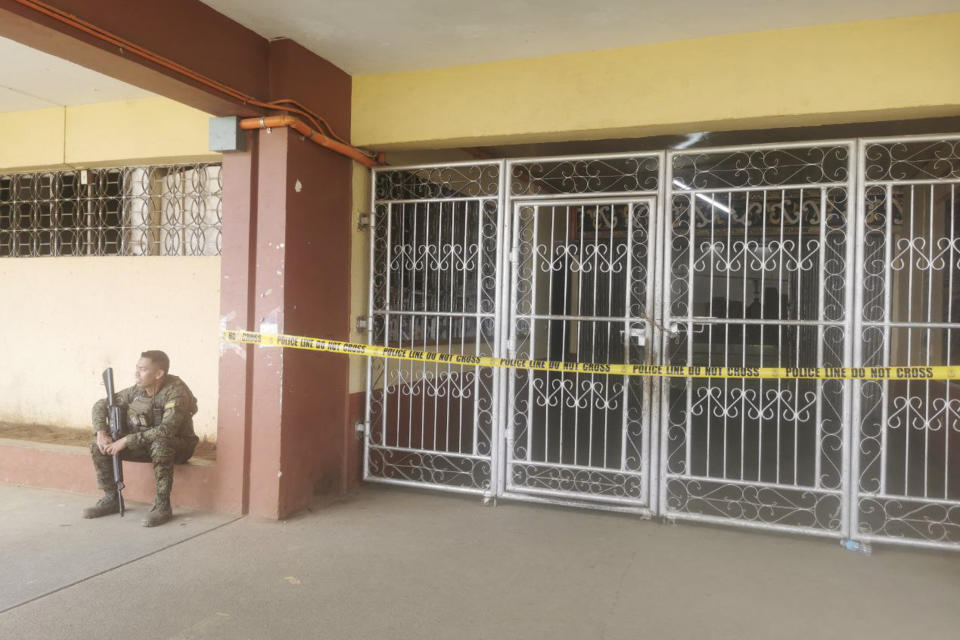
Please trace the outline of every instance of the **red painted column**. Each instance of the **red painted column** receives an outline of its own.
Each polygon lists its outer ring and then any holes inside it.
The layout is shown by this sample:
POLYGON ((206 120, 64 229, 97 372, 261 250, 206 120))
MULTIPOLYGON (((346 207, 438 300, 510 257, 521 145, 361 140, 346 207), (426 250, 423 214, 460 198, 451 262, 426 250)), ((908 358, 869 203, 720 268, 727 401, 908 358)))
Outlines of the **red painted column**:
MULTIPOLYGON (((255 293, 255 269, 258 152, 256 135, 248 134, 246 151, 224 154, 222 173, 223 185, 221 280, 221 328, 245 330, 252 325, 255 293)), ((249 485, 248 469, 250 457, 252 346, 221 342, 217 447, 217 503, 222 511, 242 513, 247 511, 249 485)))
MULTIPOLYGON (((286 259, 286 211, 289 188, 287 154, 290 137, 288 129, 257 132, 259 144, 257 186, 258 200, 256 233, 257 239, 257 253, 255 261, 256 296, 254 302, 254 315, 249 329, 268 332, 284 331, 286 259)), ((253 365, 250 393, 252 402, 251 449, 249 469, 249 512, 271 518, 279 518, 280 481, 283 471, 280 453, 280 443, 283 429, 282 415, 284 378, 283 373, 284 351, 276 348, 253 347, 252 351, 253 365)))
MULTIPOLYGON (((349 323, 349 278, 351 161, 319 148, 286 128, 260 132, 257 223, 256 294, 253 329, 346 340, 349 323)), ((315 493, 338 493, 344 490, 344 448, 347 435, 348 363, 346 356, 258 347, 253 351, 251 456, 249 513, 277 519, 308 505, 315 493)))
MULTIPOLYGON (((294 188, 288 194, 286 248, 286 332, 294 334, 347 340, 349 335, 350 294, 351 198, 352 165, 350 160, 324 150, 293 135, 289 145, 288 183, 294 188)), ((291 350, 284 355, 284 432, 282 442, 282 457, 285 469, 280 502, 281 515, 307 505, 314 493, 339 493, 344 490, 345 442, 349 428, 347 421, 349 366, 348 356, 291 350)))
MULTIPOLYGON (((322 148, 286 128, 259 132, 256 274, 256 300, 252 328, 347 340, 349 326, 350 244, 352 161, 322 148)), ((349 364, 346 356, 257 347, 253 353, 251 446, 249 466, 250 513, 278 519, 308 505, 316 493, 342 493, 346 487, 346 445, 350 430, 347 417, 349 364)), ((269 81, 271 98, 287 97, 322 106, 323 115, 340 135, 349 137, 351 81, 349 75, 290 40, 270 42, 269 81)))

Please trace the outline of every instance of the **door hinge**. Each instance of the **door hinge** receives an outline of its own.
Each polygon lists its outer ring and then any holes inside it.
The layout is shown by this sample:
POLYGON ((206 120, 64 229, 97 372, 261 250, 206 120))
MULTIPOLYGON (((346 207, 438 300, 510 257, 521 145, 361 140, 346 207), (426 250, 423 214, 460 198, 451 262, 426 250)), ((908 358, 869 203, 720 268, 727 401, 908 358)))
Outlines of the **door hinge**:
POLYGON ((371 226, 372 214, 365 212, 359 212, 357 220, 357 229, 361 231, 368 230, 371 226))
POLYGON ((506 345, 508 353, 511 358, 515 356, 516 344, 514 339, 511 338, 506 340, 506 345))
POLYGON ((368 329, 369 325, 367 316, 357 316, 355 328, 357 333, 365 333, 368 329))
POLYGON ((509 262, 516 264, 519 260, 519 251, 517 248, 513 248, 509 255, 509 262))

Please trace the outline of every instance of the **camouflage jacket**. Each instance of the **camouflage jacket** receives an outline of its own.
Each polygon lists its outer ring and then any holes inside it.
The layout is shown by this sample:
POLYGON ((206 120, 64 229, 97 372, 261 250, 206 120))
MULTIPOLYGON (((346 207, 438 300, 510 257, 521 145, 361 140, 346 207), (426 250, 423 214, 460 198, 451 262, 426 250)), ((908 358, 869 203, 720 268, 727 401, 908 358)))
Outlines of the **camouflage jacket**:
MULTIPOLYGON (((192 418, 197 411, 197 401, 185 383, 178 377, 167 374, 160 388, 152 398, 142 389, 135 385, 115 393, 115 402, 127 409, 128 423, 124 425, 128 438, 128 443, 134 445, 150 444, 159 437, 167 437, 187 439, 196 439, 192 418)), ((93 406, 92 417, 94 432, 101 430, 109 430, 106 399, 100 399, 93 406)))

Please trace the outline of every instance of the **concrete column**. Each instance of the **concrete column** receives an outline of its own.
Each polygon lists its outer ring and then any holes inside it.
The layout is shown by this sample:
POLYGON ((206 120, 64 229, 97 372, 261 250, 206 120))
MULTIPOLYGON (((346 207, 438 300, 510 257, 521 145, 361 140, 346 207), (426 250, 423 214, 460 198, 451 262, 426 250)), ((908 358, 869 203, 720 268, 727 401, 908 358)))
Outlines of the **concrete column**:
MULTIPOLYGON (((344 340, 348 338, 351 180, 351 161, 322 149, 286 128, 259 132, 256 279, 253 329, 344 340)), ((274 348, 255 348, 253 356, 249 513, 279 519, 308 504, 316 492, 340 493, 346 485, 347 404, 348 362, 345 356, 274 348)))
MULTIPOLYGON (((257 184, 258 151, 256 134, 248 134, 247 151, 228 153, 223 156, 223 210, 220 302, 222 328, 243 330, 252 326, 255 278, 254 265, 256 242, 257 184)), ((247 511, 249 487, 248 467, 250 454, 251 408, 252 346, 221 343, 217 448, 217 503, 223 511, 242 513, 247 511)))

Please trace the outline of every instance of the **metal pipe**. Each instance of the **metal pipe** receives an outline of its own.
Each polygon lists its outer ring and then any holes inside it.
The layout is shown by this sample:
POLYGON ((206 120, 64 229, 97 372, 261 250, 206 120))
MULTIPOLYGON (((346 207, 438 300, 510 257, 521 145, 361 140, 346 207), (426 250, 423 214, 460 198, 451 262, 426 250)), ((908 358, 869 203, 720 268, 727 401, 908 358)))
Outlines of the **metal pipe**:
MULTIPOLYGON (((325 119, 295 100, 282 98, 270 101, 262 101, 225 84, 208 77, 97 26, 74 15, 39 0, 15 0, 21 5, 85 33, 97 39, 117 47, 124 52, 132 53, 144 59, 230 97, 244 104, 296 114, 306 118, 318 130, 325 129, 328 135, 318 134, 371 160, 371 156, 347 144, 344 138, 338 135, 325 119)), ((382 154, 377 154, 375 164, 362 163, 370 167, 384 165, 382 154)), ((342 154, 342 150, 332 149, 342 154)))
POLYGON ((315 130, 298 118, 291 116, 284 115, 282 116, 269 116, 257 118, 249 118, 241 120, 239 125, 242 130, 252 130, 279 127, 288 127, 296 131, 310 140, 323 147, 352 159, 370 168, 384 165, 382 154, 379 154, 377 158, 372 158, 356 148, 333 139, 315 130))

